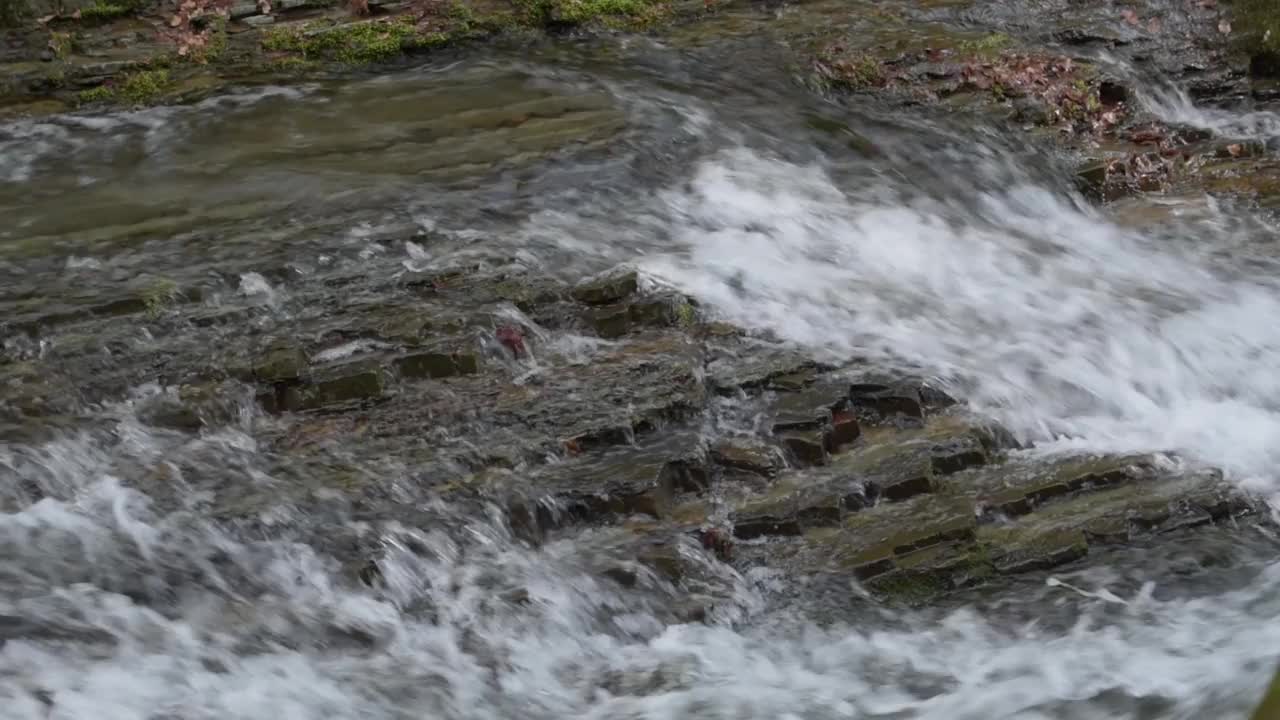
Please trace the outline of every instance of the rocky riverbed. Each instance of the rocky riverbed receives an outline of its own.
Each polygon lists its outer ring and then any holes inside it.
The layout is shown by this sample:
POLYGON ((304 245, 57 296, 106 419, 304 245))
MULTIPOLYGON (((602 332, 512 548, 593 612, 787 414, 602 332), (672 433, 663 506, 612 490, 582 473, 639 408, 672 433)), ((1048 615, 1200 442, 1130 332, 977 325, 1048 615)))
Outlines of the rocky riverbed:
POLYGON ((1277 330, 1274 67, 1249 3, 868 2, 773 5, 619 3, 314 5, 24 6, 5 37, 0 153, 0 589, 0 701, 19 718, 377 717, 892 718, 1244 717, 1271 675, 1276 607, 1277 330))

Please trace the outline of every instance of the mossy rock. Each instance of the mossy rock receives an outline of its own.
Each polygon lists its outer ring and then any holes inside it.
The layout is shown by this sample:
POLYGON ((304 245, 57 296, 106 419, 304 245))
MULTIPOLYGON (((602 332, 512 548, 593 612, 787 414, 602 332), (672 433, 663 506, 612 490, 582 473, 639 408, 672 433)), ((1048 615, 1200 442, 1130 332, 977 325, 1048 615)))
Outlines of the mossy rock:
POLYGON ((630 297, 638 291, 638 276, 635 270, 622 269, 609 272, 605 276, 589 279, 577 285, 572 291, 572 297, 580 302, 592 305, 610 305, 630 297))
POLYGON ((82 21, 89 24, 109 22, 113 20, 135 14, 140 11, 145 3, 140 0, 96 0, 92 4, 82 9, 80 17, 82 21))
POLYGON ((83 90, 78 94, 77 99, 81 105, 100 103, 118 103, 130 105, 149 105, 157 103, 175 87, 168 69, 160 68, 134 72, 126 75, 113 84, 105 84, 83 90))
POLYGON ((252 373, 254 378, 262 382, 286 382, 297 381, 305 376, 309 361, 307 355, 300 347, 293 345, 281 345, 270 348, 259 357, 252 367, 252 373))
POLYGON ((1252 56, 1251 71, 1256 75, 1272 77, 1280 77, 1280 4, 1272 0, 1236 0, 1232 12, 1235 27, 1238 31, 1242 48, 1252 56))
POLYGON ((435 47, 447 44, 452 39, 447 33, 423 31, 414 24, 412 17, 406 15, 388 21, 377 20, 331 25, 294 26, 274 28, 266 32, 262 44, 265 50, 298 53, 305 59, 320 59, 355 65, 390 61, 413 49, 435 47))
POLYGON ((352 369, 319 381, 300 390, 296 409, 308 410, 349 403, 370 401, 379 399, 384 395, 386 388, 386 374, 378 367, 352 369))
POLYGON ((525 22, 549 27, 560 26, 576 26, 594 23, 621 29, 629 28, 636 29, 651 26, 669 15, 671 11, 668 4, 652 0, 518 0, 523 9, 525 22))
POLYGON ((423 352, 405 356, 396 360, 394 364, 403 378, 428 378, 435 379, 474 374, 479 371, 479 357, 474 353, 423 352))
POLYGON ((590 308, 585 314, 584 318, 586 322, 600 338, 613 339, 626 335, 632 327, 630 306, 620 303, 618 304, 590 308))

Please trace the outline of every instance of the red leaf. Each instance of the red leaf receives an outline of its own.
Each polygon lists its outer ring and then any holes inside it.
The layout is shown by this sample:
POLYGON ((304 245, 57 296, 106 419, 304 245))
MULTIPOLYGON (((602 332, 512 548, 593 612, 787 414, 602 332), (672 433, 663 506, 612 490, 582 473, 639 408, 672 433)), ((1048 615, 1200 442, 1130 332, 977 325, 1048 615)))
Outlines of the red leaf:
POLYGON ((524 332, 519 328, 512 325, 504 325, 496 329, 496 338, 500 343, 511 351, 515 357, 519 358, 526 353, 526 349, 524 341, 524 332))
POLYGON ((719 559, 727 562, 731 557, 732 553, 733 543, 728 533, 718 528, 709 528, 700 531, 700 537, 703 547, 714 552, 719 559))

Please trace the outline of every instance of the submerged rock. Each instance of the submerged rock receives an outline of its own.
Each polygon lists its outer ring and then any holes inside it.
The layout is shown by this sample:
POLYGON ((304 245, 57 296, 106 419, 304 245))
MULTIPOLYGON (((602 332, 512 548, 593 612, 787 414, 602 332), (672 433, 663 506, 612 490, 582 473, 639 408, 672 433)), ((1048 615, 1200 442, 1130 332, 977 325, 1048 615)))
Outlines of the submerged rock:
POLYGON ((402 377, 414 379, 428 378, 435 379, 478 373, 479 369, 478 356, 474 353, 459 353, 425 352, 400 357, 395 362, 395 366, 402 377))
POLYGON ((767 445, 725 441, 717 444, 711 449, 711 457, 718 464, 727 468, 743 471, 765 477, 772 477, 779 469, 777 450, 767 445))
POLYGON ((309 360, 302 348, 296 345, 286 344, 270 348, 257 358, 252 367, 253 377, 260 381, 268 383, 283 382, 297 382, 305 376, 308 368, 309 360))
MULTIPOLYGON (((768 560, 799 572, 846 573, 868 582, 868 588, 884 598, 911 604, 928 602, 947 592, 1008 575, 1056 567, 1085 557, 1093 546, 1126 542, 1138 535, 1191 528, 1252 512, 1253 502, 1214 473, 1172 467, 1149 458, 1066 458, 1057 461, 1023 460, 931 479, 927 488, 922 474, 918 490, 892 501, 881 486, 881 502, 857 511, 847 501, 839 523, 803 525, 795 502, 783 512, 776 504, 769 517, 776 526, 797 537, 768 560)), ((816 491, 800 485, 799 496, 816 491)))
POLYGON ((571 293, 574 299, 587 304, 596 305, 606 305, 616 303, 630 297, 638 292, 638 275, 635 270, 625 269, 611 272, 602 277, 586 280, 575 287, 571 293))

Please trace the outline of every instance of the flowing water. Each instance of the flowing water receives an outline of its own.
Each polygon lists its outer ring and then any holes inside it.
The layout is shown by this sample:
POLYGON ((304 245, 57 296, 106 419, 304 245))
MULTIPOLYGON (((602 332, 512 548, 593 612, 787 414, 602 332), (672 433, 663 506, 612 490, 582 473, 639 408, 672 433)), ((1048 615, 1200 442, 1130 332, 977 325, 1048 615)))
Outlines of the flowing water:
MULTIPOLYGON (((1173 451, 1224 468, 1231 479, 1267 496, 1280 490, 1280 293, 1275 230, 1268 217, 1205 198, 1137 229, 1088 204, 1072 190, 1068 163, 1016 133, 955 116, 823 103, 795 85, 761 42, 745 39, 713 51, 633 44, 553 49, 300 87, 245 90, 188 107, 19 121, 0 130, 0 278, 8 313, 114 288, 146 272, 176 279, 239 277, 239 293, 222 301, 258 307, 255 323, 290 323, 304 312, 281 277, 341 266, 378 276, 495 250, 569 280, 626 261, 688 293, 728 320, 826 354, 917 366, 944 377, 971 403, 1044 451, 1173 451)), ((500 520, 436 504, 439 524, 382 526, 384 588, 353 587, 306 527, 318 519, 282 500, 251 527, 225 523, 206 512, 209 481, 263 483, 282 466, 260 448, 261 415, 246 402, 225 426, 190 435, 140 424, 126 398, 156 391, 137 386, 52 432, 0 444, 0 716, 7 718, 591 718, 698 719, 1244 717, 1270 675, 1280 641, 1280 565, 1265 533, 1214 531, 1119 552, 1084 569, 964 598, 936 610, 817 614, 820 600, 782 591, 764 569, 733 577, 734 605, 709 623, 667 625, 659 619, 671 587, 621 589, 600 580, 590 560, 608 541, 588 530, 535 548, 514 540, 500 520), (160 502, 144 469, 160 463, 173 501, 160 502), (502 603, 501 590, 518 585, 530 602, 502 603)), ((1159 112, 1252 140, 1276 136, 1277 117, 1197 109, 1175 93, 1150 102, 1159 112)), ((149 339, 139 333, 107 364, 146 368, 149 339)), ((366 466, 369 473, 406 472, 393 452, 366 466)))

